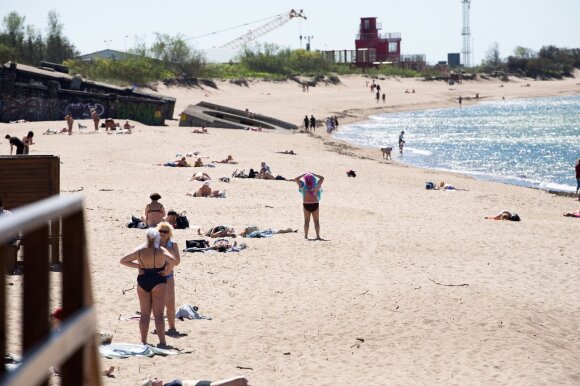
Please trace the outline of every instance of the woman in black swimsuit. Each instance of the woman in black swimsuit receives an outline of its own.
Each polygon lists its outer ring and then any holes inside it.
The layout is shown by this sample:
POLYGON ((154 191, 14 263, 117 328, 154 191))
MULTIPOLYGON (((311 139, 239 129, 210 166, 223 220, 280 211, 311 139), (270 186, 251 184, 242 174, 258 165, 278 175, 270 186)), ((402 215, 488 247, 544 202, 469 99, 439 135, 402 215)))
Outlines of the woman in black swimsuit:
POLYGON ((120 263, 129 267, 139 269, 139 274, 137 280, 138 286, 137 290, 140 306, 140 315, 139 326, 142 344, 147 344, 148 333, 151 311, 155 319, 155 325, 159 340, 159 347, 166 347, 165 334, 165 326, 163 314, 165 303, 166 284, 167 280, 164 276, 167 276, 172 270, 175 264, 175 258, 164 247, 160 247, 160 235, 158 229, 152 228, 147 231, 147 243, 141 246, 121 259, 120 263))
POLYGON ((303 196, 304 229, 305 237, 308 240, 310 217, 313 217, 316 233, 316 240, 321 240, 320 236, 319 211, 319 203, 321 188, 324 178, 323 176, 312 173, 305 173, 293 179, 299 185, 299 190, 303 196))

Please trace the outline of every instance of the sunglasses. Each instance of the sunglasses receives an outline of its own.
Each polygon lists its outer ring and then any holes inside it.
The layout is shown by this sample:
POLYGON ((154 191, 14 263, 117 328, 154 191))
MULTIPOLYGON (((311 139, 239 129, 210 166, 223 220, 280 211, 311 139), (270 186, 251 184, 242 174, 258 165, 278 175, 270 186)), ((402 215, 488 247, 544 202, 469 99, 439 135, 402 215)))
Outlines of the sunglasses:
POLYGON ((169 232, 169 230, 159 230, 159 233, 168 234, 169 232))

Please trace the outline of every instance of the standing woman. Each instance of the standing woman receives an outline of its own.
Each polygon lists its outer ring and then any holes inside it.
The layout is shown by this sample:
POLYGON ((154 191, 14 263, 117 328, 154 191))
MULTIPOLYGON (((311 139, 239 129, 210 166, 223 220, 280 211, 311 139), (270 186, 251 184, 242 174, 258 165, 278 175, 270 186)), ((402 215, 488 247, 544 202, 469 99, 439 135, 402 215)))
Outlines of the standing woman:
POLYGON ((98 131, 99 127, 99 123, 100 119, 99 115, 96 111, 95 108, 91 108, 90 113, 91 111, 91 119, 93 120, 94 124, 95 131, 98 131))
MULTIPOLYGON (((175 291, 174 272, 172 268, 167 276, 165 276, 167 283, 166 295, 165 300, 166 314, 168 322, 168 326, 167 335, 174 335, 178 334, 175 325, 175 316, 176 312, 175 301, 175 291)), ((172 240, 174 227, 169 222, 164 221, 157 224, 157 229, 160 234, 160 245, 165 248, 168 252, 172 254, 175 260, 175 266, 179 265, 180 261, 180 255, 177 243, 172 240)))
MULTIPOLYGON (((575 170, 575 174, 577 182, 576 194, 578 194, 580 189, 580 158, 578 158, 576 163, 575 170)), ((580 196, 579 194, 578 199, 580 202, 580 196)))
POLYGON ((34 144, 33 139, 34 133, 31 131, 29 131, 27 135, 28 136, 23 137, 22 141, 24 145, 24 153, 22 153, 26 155, 29 154, 29 146, 34 144))
POLYGON ((163 316, 165 301, 167 282, 166 276, 171 272, 175 264, 175 258, 164 248, 160 246, 160 234, 157 229, 153 228, 147 230, 147 242, 122 258, 120 263, 129 267, 138 269, 139 273, 137 277, 137 281, 138 285, 137 290, 140 306, 140 315, 139 326, 142 343, 146 345, 147 341, 151 312, 153 312, 157 334, 159 339, 158 347, 166 347, 165 332, 165 324, 163 316))
POLYGON ((321 186, 324 180, 324 177, 313 173, 305 173, 293 179, 299 185, 299 192, 301 192, 303 196, 304 229, 305 237, 307 240, 308 238, 310 218, 312 216, 314 223, 316 234, 316 240, 321 240, 320 235, 319 212, 319 203, 321 192, 321 186))
POLYGON ((153 193, 150 195, 151 203, 147 204, 145 208, 145 215, 143 220, 147 225, 149 227, 154 227, 163 220, 166 215, 166 213, 163 205, 157 201, 161 199, 161 196, 157 193, 153 193))

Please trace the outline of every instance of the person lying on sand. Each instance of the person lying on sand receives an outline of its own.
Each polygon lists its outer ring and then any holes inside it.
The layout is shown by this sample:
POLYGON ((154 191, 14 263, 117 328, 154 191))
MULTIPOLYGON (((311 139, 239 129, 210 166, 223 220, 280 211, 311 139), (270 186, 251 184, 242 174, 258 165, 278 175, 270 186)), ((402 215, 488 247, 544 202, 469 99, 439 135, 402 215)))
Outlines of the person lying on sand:
POLYGON ((186 193, 187 196, 200 197, 206 197, 225 198, 225 193, 224 191, 216 190, 212 190, 209 185, 209 181, 206 181, 197 191, 192 194, 193 193, 186 193))
POLYGON ((228 155, 226 159, 219 161, 213 161, 211 162, 218 163, 235 164, 239 163, 238 162, 234 160, 232 156, 230 155, 228 155))
POLYGON ((208 134, 207 128, 206 130, 205 127, 202 127, 200 131, 200 129, 195 129, 191 132, 193 133, 200 134, 208 134))
POLYGON ((494 216, 488 216, 484 217, 485 219, 494 220, 503 220, 516 221, 520 221, 520 218, 518 214, 510 212, 510 211, 505 210, 501 212, 494 216))
POLYGON ((67 133, 68 131, 68 129, 67 128, 63 128, 60 130, 52 129, 48 129, 42 134, 45 135, 49 135, 58 134, 67 133))
POLYGON ((179 159, 172 162, 170 162, 163 164, 163 166, 172 167, 190 167, 191 165, 187 162, 186 157, 183 157, 179 159))
POLYGON ((285 150, 287 151, 282 151, 276 152, 282 154, 297 155, 297 153, 296 153, 292 150, 285 150))
POLYGON ((580 209, 575 210, 577 211, 571 212, 567 212, 563 213, 563 216, 567 217, 571 217, 580 218, 580 209))
POLYGON ((142 383, 141 386, 249 386, 248 382, 246 378, 242 376, 237 376, 235 377, 216 381, 200 380, 182 380, 176 379, 168 383, 163 383, 163 381, 157 378, 150 378, 142 383))
POLYGON ((452 185, 446 185, 444 181, 440 181, 439 185, 437 189, 446 190, 466 191, 469 191, 466 189, 461 189, 456 187, 452 185))
POLYGON ((202 181, 202 182, 205 181, 211 180, 211 178, 207 173, 203 172, 197 172, 192 175, 191 180, 202 181))
POLYGON ((204 232, 200 229, 198 229, 198 235, 205 236, 213 238, 224 237, 236 237, 235 229, 221 225, 220 226, 216 226, 204 232))

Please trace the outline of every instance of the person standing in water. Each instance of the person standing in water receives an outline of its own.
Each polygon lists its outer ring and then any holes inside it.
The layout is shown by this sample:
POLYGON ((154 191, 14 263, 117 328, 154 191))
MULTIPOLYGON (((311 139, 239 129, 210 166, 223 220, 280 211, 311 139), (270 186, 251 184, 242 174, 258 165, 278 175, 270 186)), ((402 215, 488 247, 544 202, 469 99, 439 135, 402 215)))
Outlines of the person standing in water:
POLYGON ((406 133, 403 131, 402 130, 399 136, 399 145, 400 153, 402 156, 403 152, 403 148, 405 145, 404 134, 406 133))

